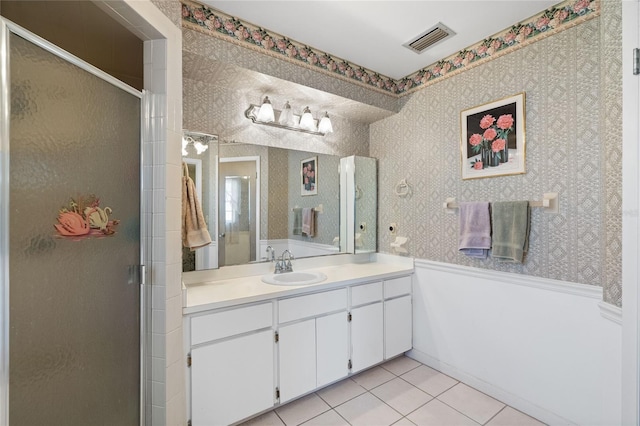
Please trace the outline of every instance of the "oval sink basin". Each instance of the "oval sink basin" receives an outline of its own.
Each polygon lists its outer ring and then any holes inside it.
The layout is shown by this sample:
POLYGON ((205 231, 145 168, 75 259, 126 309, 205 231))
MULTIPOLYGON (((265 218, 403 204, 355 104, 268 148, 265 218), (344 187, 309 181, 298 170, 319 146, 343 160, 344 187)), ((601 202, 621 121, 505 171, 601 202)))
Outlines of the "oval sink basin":
POLYGON ((262 276, 262 281, 268 284, 279 285, 286 285, 293 286, 314 284, 319 283, 327 279, 327 277, 323 272, 309 271, 302 271, 298 272, 289 272, 278 274, 270 274, 262 276))

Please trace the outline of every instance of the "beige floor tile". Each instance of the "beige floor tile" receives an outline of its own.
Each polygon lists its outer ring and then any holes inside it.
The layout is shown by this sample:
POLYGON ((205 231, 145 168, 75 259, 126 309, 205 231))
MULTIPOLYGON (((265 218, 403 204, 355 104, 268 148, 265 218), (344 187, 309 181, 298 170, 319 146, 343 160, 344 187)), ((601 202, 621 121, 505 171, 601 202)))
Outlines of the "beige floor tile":
POLYGON ((403 415, 406 415, 411 412, 430 401, 433 397, 400 378, 396 378, 370 391, 387 404, 403 415))
POLYGON ((415 426, 415 424, 405 417, 400 420, 392 425, 393 426, 415 426))
POLYGON ((418 426, 477 426, 479 424, 450 407, 436 399, 435 399, 406 416, 409 420, 418 426))
POLYGON ((330 408, 320 397, 315 394, 311 394, 298 400, 289 403, 280 407, 275 410, 278 415, 284 422, 287 426, 298 425, 319 415, 329 410, 330 408))
POLYGON ((269 411, 269 412, 254 418, 246 422, 243 422, 241 426, 283 426, 285 425, 277 415, 274 411, 269 411))
POLYGON ((458 381, 425 365, 422 365, 402 375, 401 378, 407 381, 433 396, 437 396, 443 392, 449 389, 458 383, 458 381))
POLYGON ((351 379, 346 379, 319 391, 317 393, 324 401, 332 407, 335 407, 349 400, 366 392, 366 389, 359 385, 351 379))
POLYGON ((396 422, 402 418, 400 414, 370 393, 365 393, 335 408, 336 411, 353 426, 389 426, 396 422))
POLYGON ((302 424, 308 426, 349 426, 349 423, 343 418, 334 410, 330 410, 302 424))
POLYGON ((506 406, 505 404, 492 398, 487 395, 476 390, 462 383, 460 383, 437 397, 439 400, 459 411, 479 423, 484 424, 506 406))
POLYGON ((384 369, 380 367, 375 367, 351 377, 356 383, 368 390, 370 390, 378 386, 395 378, 396 376, 384 369))
POLYGON ((527 415, 508 406, 507 406, 488 422, 486 426, 543 426, 545 424, 527 415))
POLYGON ((399 376, 421 365, 421 363, 410 358, 405 356, 401 356, 396 358, 381 365, 381 367, 394 374, 399 376))

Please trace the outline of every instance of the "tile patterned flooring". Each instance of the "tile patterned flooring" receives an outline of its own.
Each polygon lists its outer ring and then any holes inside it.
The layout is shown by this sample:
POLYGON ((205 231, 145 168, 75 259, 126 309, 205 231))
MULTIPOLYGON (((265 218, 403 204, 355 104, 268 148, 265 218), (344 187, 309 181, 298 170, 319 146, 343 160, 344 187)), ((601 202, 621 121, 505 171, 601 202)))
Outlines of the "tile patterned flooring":
POLYGON ((459 426, 471 425, 504 426, 538 426, 542 423, 460 382, 410 358, 403 356, 349 378, 245 422, 243 426, 269 425, 278 426, 306 425, 323 426, 387 426, 391 425, 404 426, 418 425, 459 426))

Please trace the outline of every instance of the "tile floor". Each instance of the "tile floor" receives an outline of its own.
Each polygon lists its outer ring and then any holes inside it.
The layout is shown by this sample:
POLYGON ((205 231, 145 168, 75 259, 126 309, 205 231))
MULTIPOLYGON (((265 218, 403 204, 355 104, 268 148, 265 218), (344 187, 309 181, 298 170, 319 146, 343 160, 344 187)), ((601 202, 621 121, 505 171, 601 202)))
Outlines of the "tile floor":
POLYGON ((460 382, 410 358, 402 356, 285 405, 244 423, 243 426, 274 425, 359 426, 378 426, 443 425, 532 426, 544 424, 460 382))

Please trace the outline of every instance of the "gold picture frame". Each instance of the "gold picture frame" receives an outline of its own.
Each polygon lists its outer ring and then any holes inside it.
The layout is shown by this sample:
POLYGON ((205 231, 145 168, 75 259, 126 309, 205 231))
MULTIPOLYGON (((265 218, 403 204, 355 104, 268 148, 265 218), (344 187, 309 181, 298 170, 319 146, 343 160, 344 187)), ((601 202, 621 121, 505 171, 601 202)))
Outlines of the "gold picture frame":
POLYGON ((470 179, 520 174, 525 173, 525 151, 526 147, 525 124, 525 92, 514 95, 461 111, 461 174, 463 180, 470 179))

